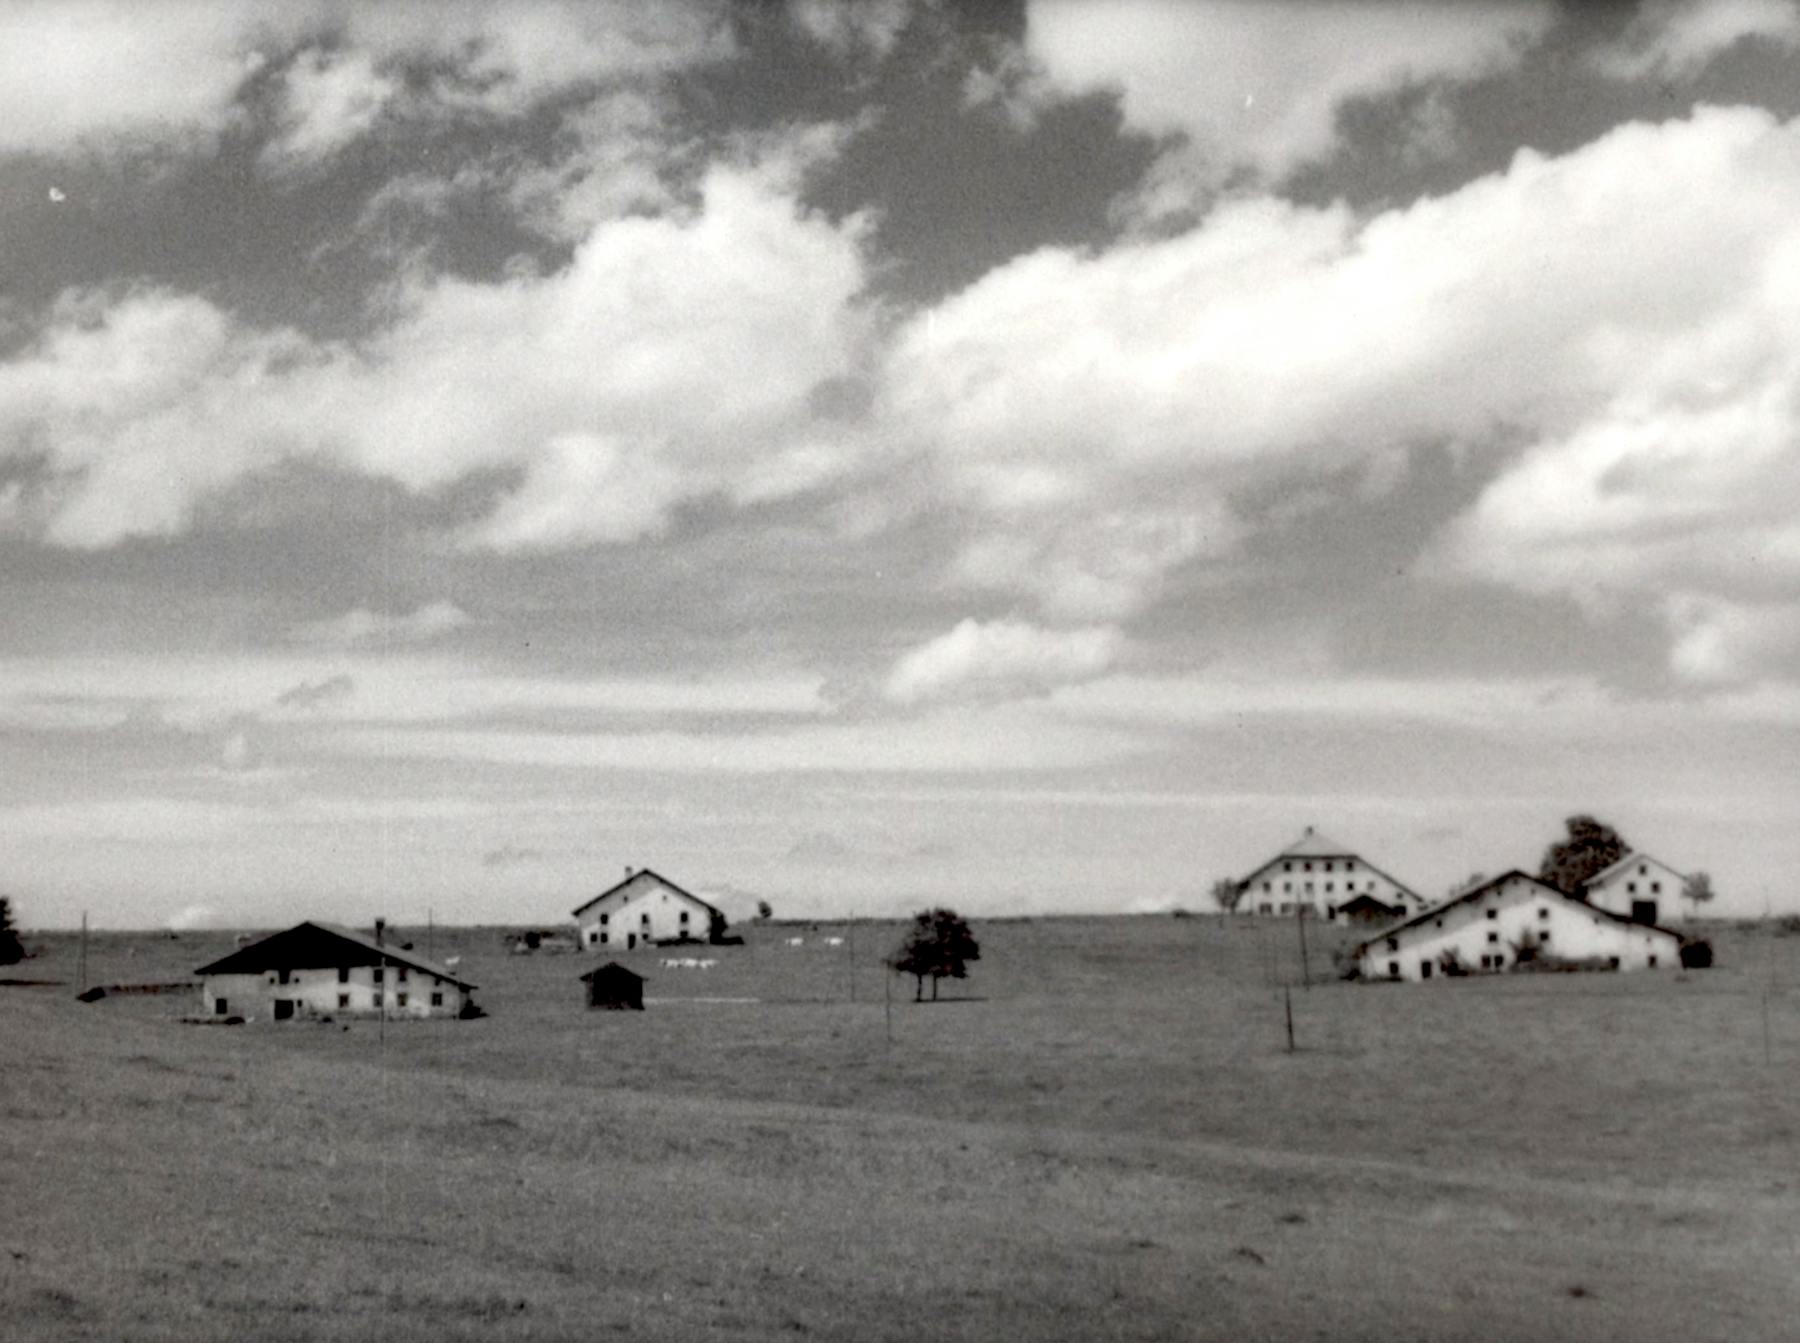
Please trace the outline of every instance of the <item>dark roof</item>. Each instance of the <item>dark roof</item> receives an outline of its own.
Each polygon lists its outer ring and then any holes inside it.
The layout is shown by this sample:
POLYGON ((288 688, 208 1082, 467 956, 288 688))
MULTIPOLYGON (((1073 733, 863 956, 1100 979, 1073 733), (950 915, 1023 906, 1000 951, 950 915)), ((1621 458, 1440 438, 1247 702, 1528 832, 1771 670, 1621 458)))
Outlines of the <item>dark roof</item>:
POLYGON ((1512 869, 1383 930, 1351 948, 1350 954, 1359 955, 1371 945, 1441 915, 1455 906, 1478 899, 1494 888, 1518 876, 1541 889, 1542 893, 1587 910, 1596 916, 1630 927, 1662 933, 1680 940, 1681 935, 1673 930, 1636 921, 1589 904, 1550 885, 1546 882, 1519 869, 1512 869))
POLYGON ((307 921, 243 947, 219 960, 196 969, 196 975, 251 974, 272 970, 312 969, 385 964, 405 965, 471 990, 477 987, 443 966, 390 945, 376 943, 373 938, 335 924, 307 921))
POLYGON ((723 911, 648 868, 643 868, 635 871, 618 883, 576 907, 573 913, 577 917, 598 902, 634 883, 646 878, 652 878, 673 892, 690 900, 708 910, 711 914, 723 917, 723 911))
POLYGON ((644 983, 646 978, 615 961, 610 961, 579 976, 584 983, 601 979, 629 979, 644 983))
POLYGON ((1355 895, 1352 899, 1335 905, 1339 914, 1361 908, 1371 906, 1388 911, 1404 911, 1404 904, 1391 904, 1381 900, 1365 892, 1355 895))

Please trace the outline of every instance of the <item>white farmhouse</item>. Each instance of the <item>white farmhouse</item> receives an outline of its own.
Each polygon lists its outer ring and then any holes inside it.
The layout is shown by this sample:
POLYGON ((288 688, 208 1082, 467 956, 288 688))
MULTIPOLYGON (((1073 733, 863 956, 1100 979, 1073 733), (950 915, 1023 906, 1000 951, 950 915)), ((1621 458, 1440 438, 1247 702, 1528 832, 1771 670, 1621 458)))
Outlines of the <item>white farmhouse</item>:
POLYGON ((1589 879, 1582 887, 1581 894, 1591 905, 1642 923, 1654 924, 1673 921, 1679 909, 1679 902, 1687 877, 1654 858, 1642 853, 1630 853, 1589 879))
POLYGON ((1667 929, 1631 920, 1575 899, 1516 869, 1416 915, 1351 948, 1362 979, 1423 980, 1442 975, 1449 961, 1472 973, 1506 971, 1524 957, 1583 962, 1624 970, 1679 966, 1680 937, 1667 929))
POLYGON ((648 869, 628 870, 624 880, 574 909, 583 950, 627 951, 660 943, 686 941, 715 942, 724 935, 726 920, 721 910, 648 869))
POLYGON ((268 1015, 276 1020, 325 1015, 457 1016, 471 1001, 475 987, 449 969, 346 928, 319 922, 305 922, 242 947, 194 972, 201 980, 202 1012, 216 1017, 268 1015))
POLYGON ((1368 909, 1372 902, 1385 906, 1391 917, 1400 918, 1426 907, 1425 899, 1341 843, 1320 834, 1308 825, 1300 838, 1238 882, 1243 894, 1238 911, 1259 914, 1291 915, 1301 911, 1338 921, 1345 906, 1356 902, 1358 909, 1368 909))

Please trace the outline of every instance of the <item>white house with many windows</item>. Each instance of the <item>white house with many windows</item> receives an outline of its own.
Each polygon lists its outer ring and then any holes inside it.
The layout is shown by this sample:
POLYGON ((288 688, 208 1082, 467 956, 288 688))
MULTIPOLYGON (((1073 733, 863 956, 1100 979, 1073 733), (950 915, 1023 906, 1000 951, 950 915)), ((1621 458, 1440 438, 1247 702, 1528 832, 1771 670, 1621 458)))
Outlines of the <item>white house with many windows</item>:
POLYGON ((1391 917, 1402 918, 1425 907, 1425 899, 1354 851, 1308 826, 1300 838, 1241 880, 1238 912, 1268 915, 1293 915, 1301 911, 1336 922, 1347 905, 1367 910, 1373 901, 1385 907, 1391 917))
POLYGON ((265 937, 195 971, 201 982, 202 1012, 210 1016, 269 1017, 277 1021, 298 1017, 388 1015, 422 1017, 457 1016, 471 1003, 475 986, 445 967, 352 930, 326 923, 304 922, 288 930, 265 937))
POLYGON ((1647 854, 1630 853, 1583 883, 1581 894, 1592 906, 1644 923, 1671 923, 1681 914, 1680 899, 1687 877, 1647 854))
POLYGON ((1449 970, 1474 973, 1507 971, 1523 960, 1556 960, 1622 970, 1679 967, 1681 938, 1667 929, 1631 920, 1568 895, 1516 869, 1384 930, 1351 949, 1362 979, 1423 980, 1442 976, 1449 970))
POLYGON ((712 942, 724 935, 726 920, 721 910, 649 869, 628 870, 624 880, 577 907, 573 912, 578 925, 580 946, 585 950, 626 951, 667 942, 689 941, 712 942))

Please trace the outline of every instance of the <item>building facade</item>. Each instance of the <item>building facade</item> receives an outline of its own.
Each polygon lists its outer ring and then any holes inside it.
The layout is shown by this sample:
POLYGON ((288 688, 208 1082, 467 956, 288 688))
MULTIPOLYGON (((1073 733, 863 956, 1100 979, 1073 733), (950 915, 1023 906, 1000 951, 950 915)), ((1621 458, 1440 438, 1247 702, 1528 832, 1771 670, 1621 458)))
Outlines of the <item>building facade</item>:
POLYGON ((1345 906, 1356 902, 1356 908, 1367 916, 1371 900, 1387 907, 1393 918, 1404 918, 1426 907, 1424 898, 1340 843, 1322 835, 1308 826, 1301 837, 1240 881, 1241 898, 1237 911, 1262 915, 1293 915, 1302 913, 1338 922, 1345 906))
POLYGON ((1686 883, 1686 876, 1647 854, 1630 853, 1584 883, 1580 894, 1593 906, 1638 922, 1652 924, 1673 922, 1684 913, 1681 908, 1681 895, 1686 883))
POLYGON ((1567 895, 1517 869, 1429 909, 1358 944, 1351 950, 1362 979, 1419 981, 1444 976, 1446 972, 1493 973, 1516 968, 1521 960, 1582 962, 1597 968, 1628 970, 1679 967, 1681 938, 1667 929, 1630 920, 1567 895))
POLYGON ((717 908, 647 868, 627 871, 626 879, 574 909, 581 949, 616 953, 664 943, 684 941, 715 942, 725 934, 726 917, 717 908))
POLYGON ((284 1019, 329 1016, 455 1017, 464 1012, 476 987, 446 968, 348 929, 329 924, 306 922, 246 946, 195 971, 201 982, 201 1012, 207 1016, 284 1019))

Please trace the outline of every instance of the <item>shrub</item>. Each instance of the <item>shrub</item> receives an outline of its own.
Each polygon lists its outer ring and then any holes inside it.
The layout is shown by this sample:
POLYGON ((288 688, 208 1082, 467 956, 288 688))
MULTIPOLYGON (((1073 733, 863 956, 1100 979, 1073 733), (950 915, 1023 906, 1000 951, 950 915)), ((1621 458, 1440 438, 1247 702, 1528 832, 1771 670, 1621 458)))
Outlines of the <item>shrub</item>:
POLYGON ((1709 968, 1713 965, 1714 954, 1711 942, 1704 938, 1692 938, 1682 943, 1679 954, 1681 964, 1684 969, 1709 968))

